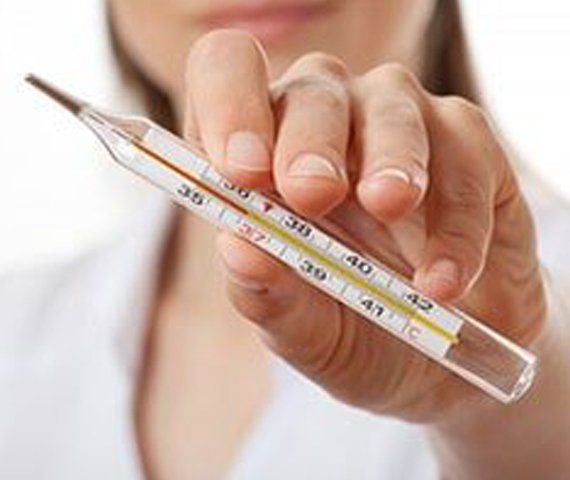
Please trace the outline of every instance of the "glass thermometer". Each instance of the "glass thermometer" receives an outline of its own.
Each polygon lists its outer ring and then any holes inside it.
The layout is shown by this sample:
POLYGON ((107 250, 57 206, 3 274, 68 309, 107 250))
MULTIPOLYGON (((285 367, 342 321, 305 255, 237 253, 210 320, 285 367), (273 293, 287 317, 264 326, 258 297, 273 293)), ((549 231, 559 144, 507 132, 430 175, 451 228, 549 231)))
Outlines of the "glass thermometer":
POLYGON ((239 187, 222 177, 210 164, 203 150, 197 145, 191 145, 145 118, 107 113, 71 96, 32 74, 27 80, 74 114, 95 133, 118 163, 163 190, 177 203, 215 225, 238 234, 290 267, 311 284, 353 310, 369 321, 387 331, 501 402, 510 403, 521 397, 532 383, 536 367, 536 357, 489 327, 453 307, 441 305, 417 292, 405 279, 377 261, 347 246, 307 220, 293 213, 278 202, 255 191, 239 187))

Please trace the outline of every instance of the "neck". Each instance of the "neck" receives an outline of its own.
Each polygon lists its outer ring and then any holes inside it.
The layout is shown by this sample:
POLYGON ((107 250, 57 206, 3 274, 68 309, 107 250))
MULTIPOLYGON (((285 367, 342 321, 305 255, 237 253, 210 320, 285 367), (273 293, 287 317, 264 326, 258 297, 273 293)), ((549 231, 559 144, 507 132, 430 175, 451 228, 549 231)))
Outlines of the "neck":
POLYGON ((137 426, 141 453, 149 478, 219 478, 223 476, 250 429, 272 395, 272 381, 266 351, 249 323, 241 320, 231 308, 224 292, 224 282, 215 254, 215 229, 188 213, 180 212, 170 242, 165 246, 162 278, 157 291, 156 306, 152 315, 137 395, 137 426))
POLYGON ((224 280, 220 267, 215 245, 217 231, 215 227, 188 213, 182 211, 177 218, 177 226, 172 247, 173 256, 177 257, 171 261, 171 267, 167 283, 166 296, 177 304, 177 309, 184 311, 194 311, 210 321, 218 321, 223 318, 227 318, 231 313, 228 303, 224 301, 224 280))

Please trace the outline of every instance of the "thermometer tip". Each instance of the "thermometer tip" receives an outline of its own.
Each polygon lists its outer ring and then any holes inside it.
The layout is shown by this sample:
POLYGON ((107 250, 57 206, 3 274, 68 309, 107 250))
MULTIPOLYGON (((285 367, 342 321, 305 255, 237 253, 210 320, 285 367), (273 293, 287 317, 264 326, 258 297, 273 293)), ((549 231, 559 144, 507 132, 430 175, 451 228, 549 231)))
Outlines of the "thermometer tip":
POLYGON ((76 115, 86 106, 86 103, 70 95, 52 84, 33 74, 28 74, 25 78, 26 81, 50 97, 62 106, 71 112, 76 115))

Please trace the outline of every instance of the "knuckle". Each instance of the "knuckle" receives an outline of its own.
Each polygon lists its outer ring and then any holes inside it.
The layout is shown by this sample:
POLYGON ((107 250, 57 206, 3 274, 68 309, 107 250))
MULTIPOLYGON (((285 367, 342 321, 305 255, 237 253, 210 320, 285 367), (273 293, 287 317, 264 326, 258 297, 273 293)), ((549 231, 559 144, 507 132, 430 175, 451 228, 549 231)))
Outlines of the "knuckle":
POLYGON ((209 32, 200 37, 192 46, 188 59, 189 64, 201 60, 207 60, 219 64, 228 62, 235 63, 236 58, 243 56, 248 58, 263 59, 263 51, 259 43, 255 37, 248 33, 237 29, 217 29, 209 32))
POLYGON ((393 126, 405 130, 405 132, 416 137, 424 137, 426 133, 425 127, 421 113, 419 109, 415 103, 407 99, 386 101, 384 97, 371 100, 370 105, 370 112, 373 117, 384 126, 393 126))
POLYGON ((488 128, 488 118, 484 110, 479 106, 460 96, 448 96, 441 99, 442 108, 447 112, 450 117, 458 121, 467 123, 472 126, 479 128, 488 128))
POLYGON ((406 99, 398 100, 393 99, 388 101, 387 102, 384 96, 378 96, 370 101, 370 107, 372 112, 375 116, 387 121, 393 120, 404 123, 415 124, 419 123, 420 115, 417 106, 411 101, 406 99))
POLYGON ((321 105, 330 111, 335 111, 344 110, 348 104, 348 98, 344 89, 333 83, 325 81, 321 81, 319 85, 309 83, 306 86, 303 93, 304 97, 309 101, 313 101, 321 105))
POLYGON ((408 68, 400 63, 394 62, 390 62, 380 66, 370 72, 371 77, 375 80, 389 83, 398 87, 402 87, 415 89, 419 87, 419 82, 414 73, 408 68))
POLYGON ((483 182, 473 174, 465 173, 454 180, 453 184, 443 185, 443 192, 447 202, 450 207, 463 210, 467 214, 473 214, 473 212, 484 208, 488 208, 490 199, 486 188, 483 182))
POLYGON ((349 74, 347 67, 343 61, 336 56, 322 52, 316 51, 304 55, 297 61, 293 68, 299 68, 302 70, 309 70, 316 71, 340 80, 344 80, 348 78, 349 74))
POLYGON ((319 75, 307 75, 309 76, 300 77, 290 82, 285 89, 285 95, 290 99, 294 98, 296 101, 312 105, 316 104, 330 112, 337 112, 347 110, 349 103, 349 95, 345 88, 339 83, 327 79, 319 75))
MULTIPOLYGON (((386 101, 383 97, 370 101, 369 110, 369 116, 375 120, 368 122, 367 134, 374 138, 378 135, 378 131, 390 132, 389 134, 398 139, 397 146, 412 155, 418 165, 426 165, 429 155, 429 142, 427 132, 422 115, 417 105, 409 99, 386 101)), ((392 140, 391 144, 395 144, 392 140)), ((394 154, 398 152, 390 152, 394 154)))

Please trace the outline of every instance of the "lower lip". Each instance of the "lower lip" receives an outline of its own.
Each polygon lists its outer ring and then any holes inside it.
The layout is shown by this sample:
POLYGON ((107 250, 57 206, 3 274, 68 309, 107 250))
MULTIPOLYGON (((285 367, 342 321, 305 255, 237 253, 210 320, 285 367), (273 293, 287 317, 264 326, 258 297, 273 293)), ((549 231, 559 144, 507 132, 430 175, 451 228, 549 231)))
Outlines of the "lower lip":
POLYGON ((209 28, 236 28, 244 30, 253 35, 266 45, 275 44, 284 39, 301 27, 320 14, 321 14, 323 9, 319 8, 293 7, 267 11, 261 11, 249 13, 222 14, 209 17, 205 22, 209 28))

